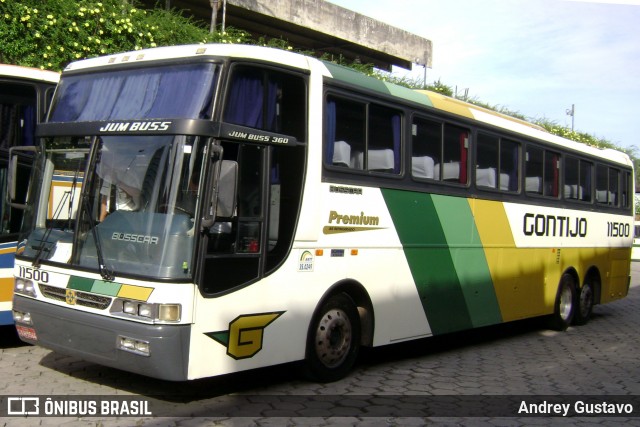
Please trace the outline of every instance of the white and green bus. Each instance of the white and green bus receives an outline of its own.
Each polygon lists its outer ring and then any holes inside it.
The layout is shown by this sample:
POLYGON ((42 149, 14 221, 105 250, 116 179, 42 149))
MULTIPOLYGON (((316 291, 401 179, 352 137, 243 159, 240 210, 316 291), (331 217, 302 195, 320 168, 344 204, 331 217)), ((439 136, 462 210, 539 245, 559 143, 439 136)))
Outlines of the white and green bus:
MULTIPOLYGON (((48 105, 52 97, 55 86, 59 78, 59 73, 26 67, 4 64, 0 64, 0 233, 0 325, 13 325, 13 318, 11 309, 14 283, 13 272, 15 251, 22 220, 22 210, 11 207, 6 192, 7 188, 8 150, 15 146, 33 146, 35 142, 35 130, 37 122, 43 119, 48 105)), ((29 154, 17 157, 15 166, 17 177, 16 184, 13 188, 14 200, 23 204, 27 193, 31 164, 33 156, 29 154)))
POLYGON ((187 380, 298 361, 312 378, 326 382, 345 376, 352 367, 362 346, 373 347, 532 317, 545 317, 559 330, 588 321, 593 307, 628 295, 633 231, 633 167, 626 154, 570 142, 528 124, 435 94, 402 88, 314 58, 270 48, 232 45, 196 45, 151 49, 79 61, 64 70, 46 123, 37 127, 40 141, 31 191, 16 259, 14 313, 20 336, 25 341, 100 364, 167 380, 187 380), (56 176, 67 176, 75 197, 54 199, 56 176))

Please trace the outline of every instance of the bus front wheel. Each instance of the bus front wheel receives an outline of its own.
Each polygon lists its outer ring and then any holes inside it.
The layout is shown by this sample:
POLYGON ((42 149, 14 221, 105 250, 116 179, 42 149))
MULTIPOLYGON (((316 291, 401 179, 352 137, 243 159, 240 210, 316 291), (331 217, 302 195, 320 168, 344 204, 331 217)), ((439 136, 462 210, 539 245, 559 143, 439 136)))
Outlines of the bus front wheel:
POLYGON ((335 381, 346 376, 355 363, 358 354, 360 342, 360 322, 357 308, 351 299, 344 292, 332 296, 327 299, 313 317, 308 336, 305 365, 305 374, 314 381, 325 382, 335 381))
POLYGON ((575 281, 572 275, 568 274, 563 274, 559 286, 554 307, 554 312, 549 319, 549 327, 554 330, 561 331, 566 330, 573 320, 576 308, 576 290, 575 281))

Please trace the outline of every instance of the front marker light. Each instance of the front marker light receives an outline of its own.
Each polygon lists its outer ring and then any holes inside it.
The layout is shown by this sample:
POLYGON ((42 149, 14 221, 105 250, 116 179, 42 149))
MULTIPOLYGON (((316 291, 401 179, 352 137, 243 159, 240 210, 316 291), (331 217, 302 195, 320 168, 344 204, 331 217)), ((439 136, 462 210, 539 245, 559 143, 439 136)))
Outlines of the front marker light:
POLYGON ((176 322, 180 320, 181 312, 181 308, 180 304, 159 304, 158 320, 163 321, 167 321, 176 322))

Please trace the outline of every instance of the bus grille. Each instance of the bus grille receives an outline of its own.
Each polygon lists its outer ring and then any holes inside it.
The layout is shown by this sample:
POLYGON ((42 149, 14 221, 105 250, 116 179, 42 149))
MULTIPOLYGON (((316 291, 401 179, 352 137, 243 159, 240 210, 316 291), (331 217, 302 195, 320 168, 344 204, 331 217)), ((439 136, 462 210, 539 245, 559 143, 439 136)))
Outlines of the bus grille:
MULTIPOLYGON (((106 309, 110 304, 112 299, 108 297, 102 296, 80 291, 75 291, 76 295, 75 305, 79 305, 102 310, 106 309)), ((40 284, 39 283, 40 290, 43 295, 48 298, 60 301, 66 301, 66 289, 40 284)))

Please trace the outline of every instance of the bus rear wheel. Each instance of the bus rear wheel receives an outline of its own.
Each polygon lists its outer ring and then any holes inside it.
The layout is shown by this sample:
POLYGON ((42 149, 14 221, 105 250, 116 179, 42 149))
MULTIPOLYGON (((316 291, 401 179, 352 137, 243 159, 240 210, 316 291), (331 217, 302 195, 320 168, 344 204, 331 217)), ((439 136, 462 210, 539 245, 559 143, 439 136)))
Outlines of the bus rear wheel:
POLYGON ((348 374, 355 362, 359 351, 360 341, 360 322, 358 312, 352 300, 345 294, 341 293, 332 296, 324 302, 313 318, 308 334, 305 367, 305 375, 316 382, 331 382, 342 378, 348 374))
POLYGON ((587 280, 580 291, 577 299, 578 301, 578 306, 573 320, 574 324, 579 325, 583 325, 587 323, 591 316, 593 310, 594 302, 594 286, 589 279, 587 280))
POLYGON ((575 281, 572 275, 568 274, 563 274, 559 285, 554 308, 554 312, 549 319, 549 327, 554 330, 561 331, 566 330, 571 323, 575 314, 576 308, 576 290, 575 281))

